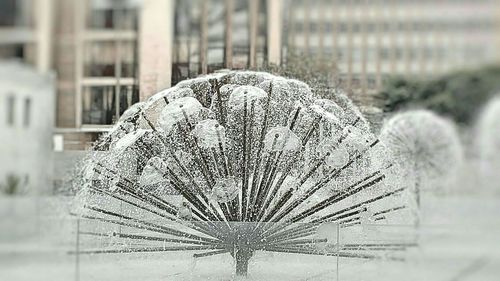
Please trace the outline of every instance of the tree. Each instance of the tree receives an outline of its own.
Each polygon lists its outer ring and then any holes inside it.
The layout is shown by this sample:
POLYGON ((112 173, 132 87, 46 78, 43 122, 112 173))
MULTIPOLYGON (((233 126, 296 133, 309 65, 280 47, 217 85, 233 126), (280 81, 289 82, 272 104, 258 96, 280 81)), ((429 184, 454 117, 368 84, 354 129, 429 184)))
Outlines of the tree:
POLYGON ((23 185, 27 182, 23 182, 19 176, 12 174, 8 174, 6 178, 5 183, 0 184, 0 191, 7 195, 13 195, 22 194, 26 191, 24 190, 23 189, 23 185))
POLYGON ((434 111, 442 115, 452 117, 457 123, 468 125, 472 122, 479 110, 492 96, 500 87, 500 67, 496 66, 492 66, 476 70, 471 70, 454 72, 428 81, 399 77, 390 78, 385 84, 383 89, 377 96, 384 101, 384 112, 392 112, 403 109, 424 108, 434 111))

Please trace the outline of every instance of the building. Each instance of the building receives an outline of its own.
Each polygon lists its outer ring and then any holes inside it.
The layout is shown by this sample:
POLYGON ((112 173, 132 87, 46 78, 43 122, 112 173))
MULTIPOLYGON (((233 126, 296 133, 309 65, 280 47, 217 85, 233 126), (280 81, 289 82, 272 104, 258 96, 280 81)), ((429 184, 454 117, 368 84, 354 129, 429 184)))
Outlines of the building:
POLYGON ((500 56, 500 1, 492 0, 471 1, 467 0, 421 0, 417 1, 399 0, 285 0, 285 16, 283 26, 284 38, 282 63, 286 63, 286 50, 298 50, 302 53, 333 60, 338 67, 343 84, 346 89, 352 90, 354 99, 368 98, 381 87, 383 79, 389 75, 399 75, 426 78, 458 69, 476 67, 491 63, 498 63, 500 56))
POLYGON ((0 137, 2 145, 0 147, 0 183, 4 183, 9 175, 15 177, 20 183, 23 192, 46 192, 50 189, 52 177, 52 143, 55 108, 54 109, 55 86, 54 75, 49 73, 41 74, 34 68, 16 61, 2 61, 0 66, 0 137))
POLYGON ((59 148, 66 150, 80 150, 87 147, 115 121, 132 104, 184 79, 226 68, 236 69, 261 67, 270 64, 286 64, 292 53, 300 53, 304 58, 315 57, 335 62, 342 83, 357 103, 370 104, 372 94, 381 87, 384 77, 395 74, 428 77, 454 69, 477 66, 498 61, 500 54, 500 2, 491 0, 441 0, 437 1, 377 0, 140 0, 3 0, 0 5, 0 57, 18 57, 42 71, 54 70, 57 74, 56 133, 60 142, 59 148))

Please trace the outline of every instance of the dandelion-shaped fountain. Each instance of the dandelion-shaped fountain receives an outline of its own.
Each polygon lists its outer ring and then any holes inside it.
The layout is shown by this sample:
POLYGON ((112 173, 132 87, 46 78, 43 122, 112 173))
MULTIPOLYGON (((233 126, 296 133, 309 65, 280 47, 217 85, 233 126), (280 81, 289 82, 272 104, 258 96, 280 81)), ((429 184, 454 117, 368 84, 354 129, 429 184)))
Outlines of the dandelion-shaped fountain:
POLYGON ((404 176, 413 182, 413 190, 415 197, 416 207, 420 209, 421 191, 427 189, 435 189, 439 187, 443 188, 456 176, 463 159, 462 147, 454 124, 450 121, 440 117, 428 110, 415 110, 394 115, 383 127, 381 133, 380 138, 394 157, 396 163, 400 166, 404 176))
POLYGON ((499 193, 498 185, 500 166, 500 95, 494 98, 486 105, 481 114, 477 126, 477 135, 478 137, 477 146, 480 161, 479 174, 482 186, 489 191, 499 193))
POLYGON ((338 96, 338 102, 314 98, 308 86, 301 82, 258 72, 229 72, 185 81, 152 97, 128 110, 108 135, 96 144, 95 150, 109 150, 104 157, 91 157, 85 167, 84 185, 77 195, 75 215, 107 224, 123 226, 126 231, 94 234, 111 236, 124 241, 125 246, 114 249, 84 249, 79 253, 117 253, 169 251, 194 251, 194 258, 228 254, 234 258, 236 275, 243 276, 247 274, 249 261, 256 251, 370 259, 382 257, 381 250, 389 251, 408 247, 413 244, 376 243, 357 243, 346 245, 335 245, 335 227, 348 228, 361 224, 376 223, 397 214, 404 207, 397 198, 404 188, 383 181, 392 168, 383 145, 369 132, 368 124, 345 96, 338 96), (141 210, 156 219, 150 220, 136 216, 133 210, 141 210), (159 246, 144 246, 136 241, 148 241, 159 246), (182 200, 171 200, 171 194, 179 194, 182 200))

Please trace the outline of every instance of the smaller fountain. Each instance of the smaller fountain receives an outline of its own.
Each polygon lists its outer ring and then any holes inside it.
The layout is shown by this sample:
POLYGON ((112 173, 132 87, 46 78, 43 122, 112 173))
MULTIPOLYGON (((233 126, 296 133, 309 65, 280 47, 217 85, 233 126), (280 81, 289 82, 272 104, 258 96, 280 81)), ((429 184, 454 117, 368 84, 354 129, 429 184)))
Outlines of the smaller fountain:
POLYGON ((462 162, 463 156, 462 147, 457 132, 453 123, 436 115, 430 111, 424 110, 416 110, 397 114, 390 119, 383 127, 381 133, 380 138, 394 156, 396 161, 402 169, 404 178, 412 179, 416 205, 419 210, 420 207, 421 195, 422 191, 442 192, 449 184, 455 177, 462 162))
POLYGON ((477 146, 479 154, 479 158, 481 162, 479 174, 482 186, 488 190, 493 192, 500 193, 500 189, 498 183, 500 179, 500 99, 499 95, 487 104, 480 116, 477 126, 477 131, 478 139, 477 146))

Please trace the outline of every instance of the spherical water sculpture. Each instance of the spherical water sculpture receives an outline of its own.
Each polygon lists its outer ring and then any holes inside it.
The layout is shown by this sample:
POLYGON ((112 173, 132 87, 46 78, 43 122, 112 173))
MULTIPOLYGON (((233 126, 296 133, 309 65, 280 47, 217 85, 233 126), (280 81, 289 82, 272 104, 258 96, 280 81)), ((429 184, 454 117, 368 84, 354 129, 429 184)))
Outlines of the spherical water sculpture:
POLYGON ((100 149, 109 149, 106 158, 114 161, 99 158, 89 164, 100 178, 88 178, 77 198, 85 211, 76 214, 89 219, 112 225, 126 226, 129 231, 140 230, 140 234, 135 233, 111 232, 115 239, 122 239, 126 246, 119 249, 87 249, 82 253, 107 253, 181 251, 195 251, 194 257, 206 257, 228 253, 234 258, 236 275, 246 275, 251 257, 258 251, 336 256, 355 258, 379 258, 382 249, 390 251, 394 245, 358 242, 347 247, 317 247, 321 244, 334 245, 337 234, 327 233, 333 229, 347 229, 367 222, 376 223, 398 214, 398 210, 405 208, 397 199, 403 188, 387 183, 383 184, 386 172, 394 168, 386 162, 370 159, 376 150, 381 157, 388 154, 370 132, 366 121, 350 102, 337 103, 326 100, 315 100, 308 86, 301 82, 258 72, 230 72, 188 80, 155 95, 125 114, 110 133, 95 146, 100 149), (133 156, 125 161, 120 161, 123 150, 133 156), (148 220, 140 216, 138 210, 143 217, 145 212, 152 219, 148 220), (134 241, 148 242, 146 247, 134 241))
POLYGON ((420 204, 420 192, 425 189, 422 185, 424 184, 431 188, 437 184, 442 186, 455 176, 462 161, 462 148, 454 125, 449 121, 442 118, 427 110, 416 110, 397 114, 388 121, 382 129, 380 139, 388 148, 394 156, 396 161, 405 172, 406 177, 413 180, 414 186, 415 198, 418 207, 420 204))
POLYGON ((479 151, 479 157, 481 162, 479 175, 483 186, 491 190, 496 189, 495 192, 499 193, 500 189, 498 189, 498 182, 500 179, 500 102, 500 96, 498 96, 488 103, 480 116, 477 128, 477 132, 478 138, 477 147, 479 151))

